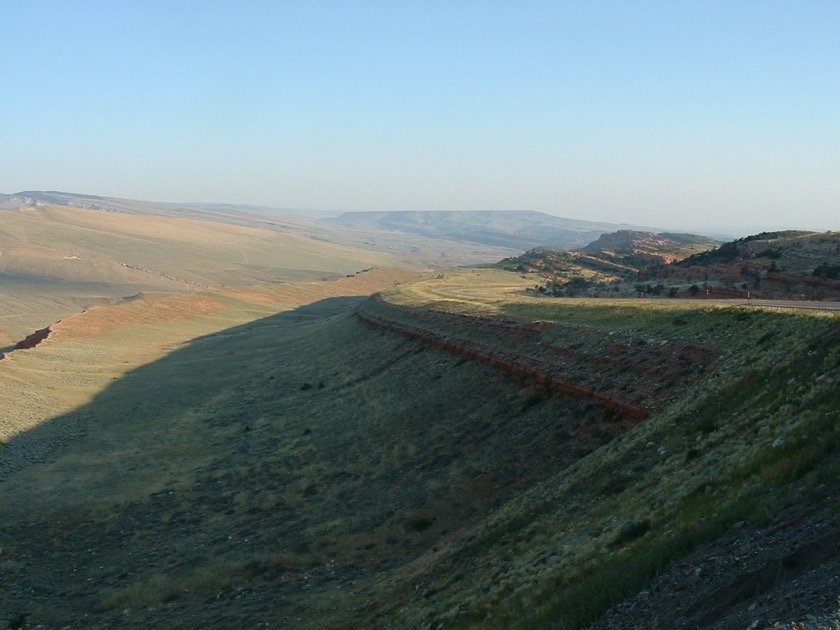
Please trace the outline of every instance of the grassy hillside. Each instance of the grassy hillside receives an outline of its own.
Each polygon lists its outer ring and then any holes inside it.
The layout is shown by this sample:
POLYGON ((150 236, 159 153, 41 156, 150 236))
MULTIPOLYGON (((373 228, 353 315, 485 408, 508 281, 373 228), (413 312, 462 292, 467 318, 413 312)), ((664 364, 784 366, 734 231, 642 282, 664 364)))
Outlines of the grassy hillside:
POLYGON ((215 286, 335 278, 377 265, 395 264, 399 259, 390 255, 314 240, 296 233, 284 233, 262 227, 235 226, 206 220, 111 212, 62 206, 43 206, 0 212, 0 348, 12 344, 34 330, 90 306, 110 302, 142 292, 180 293, 215 286))
MULTIPOLYGON (((282 283, 251 286, 214 288, 186 294, 164 295, 142 295, 110 305, 94 306, 48 327, 49 335, 32 350, 8 350, 5 358, 0 361, 0 397, 5 402, 0 408, 0 443, 8 443, 0 463, 0 472, 22 457, 24 462, 34 448, 41 454, 52 450, 52 441, 39 436, 16 440, 14 449, 10 446, 14 436, 36 428, 50 432, 52 426, 48 420, 85 404, 101 390, 136 367, 159 359, 180 346, 198 337, 317 301, 323 305, 320 309, 310 308, 307 313, 324 316, 334 313, 333 302, 364 296, 412 276, 412 272, 395 269, 376 269, 331 281, 308 283, 282 283)), ((300 320, 310 318, 308 314, 296 316, 300 320)))
POLYGON ((58 192, 28 191, 10 195, 0 195, 0 209, 37 208, 51 206, 93 210, 100 213, 154 217, 169 217, 260 229, 317 241, 315 249, 329 243, 357 249, 390 254, 401 266, 430 268, 451 267, 491 262, 527 248, 510 231, 539 234, 546 221, 555 226, 568 227, 571 231, 609 229, 615 226, 550 217, 536 213, 508 212, 464 213, 349 213, 336 220, 324 217, 324 213, 242 205, 190 203, 184 204, 154 202, 58 192), (391 221, 356 220, 371 215, 391 215, 391 221), (427 217, 419 223, 414 220, 419 214, 427 217), (459 220, 452 220, 451 214, 462 216, 459 220), (480 237, 489 234, 494 236, 489 239, 480 237), (479 221, 467 218, 482 216, 479 221))
POLYGON ((112 213, 59 206, 48 206, 0 213, 2 257, 0 263, 5 274, 37 276, 68 281, 96 281, 140 285, 180 291, 232 283, 243 284, 278 280, 317 279, 326 274, 336 276, 354 272, 363 264, 393 262, 389 257, 264 229, 230 225, 190 219, 112 213))
POLYGON ((98 304, 110 304, 141 292, 180 293, 215 286, 336 278, 375 266, 399 266, 412 270, 488 263, 517 252, 508 245, 489 245, 458 240, 458 236, 440 230, 433 235, 397 233, 373 226, 369 229, 345 229, 302 216, 288 216, 278 209, 202 204, 170 204, 54 192, 29 192, 0 196, 0 353, 29 334, 70 314, 98 304))
POLYGON ((175 309, 167 320, 184 322, 180 340, 211 332, 187 344, 162 336, 167 329, 152 316, 162 308, 134 303, 81 314, 33 350, 15 352, 0 377, 31 378, 29 406, 75 388, 84 375, 79 358, 115 343, 114 361, 128 366, 102 391, 91 385, 88 400, 66 399, 64 411, 7 441, 7 452, 23 451, 22 460, 5 474, 0 512, 0 616, 50 627, 244 627, 265 623, 291 627, 580 627, 596 622, 606 627, 748 626, 759 617, 768 624, 832 618, 837 609, 836 554, 840 388, 840 321, 831 313, 765 310, 671 301, 550 300, 525 293, 534 278, 495 270, 438 273, 362 301, 350 278, 326 295, 302 288, 293 311, 266 293, 211 296, 181 321, 175 309), (224 313, 241 313, 246 304, 263 318, 226 328, 224 313), (26 456, 27 445, 46 440, 53 448, 26 456), (151 362, 132 354, 151 345, 159 358, 151 362), (642 417, 626 416, 622 404, 646 410, 642 417))

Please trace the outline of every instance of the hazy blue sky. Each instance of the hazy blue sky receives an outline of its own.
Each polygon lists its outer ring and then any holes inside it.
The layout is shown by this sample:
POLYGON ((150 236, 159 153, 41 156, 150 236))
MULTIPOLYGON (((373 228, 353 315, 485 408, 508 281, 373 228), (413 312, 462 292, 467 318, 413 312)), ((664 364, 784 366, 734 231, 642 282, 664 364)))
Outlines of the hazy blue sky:
POLYGON ((840 230, 840 1, 712 0, 533 2, 451 1, 132 1, 0 0, 0 193, 46 189, 163 201, 219 201, 314 209, 530 209, 571 217, 676 228, 799 227, 840 230))

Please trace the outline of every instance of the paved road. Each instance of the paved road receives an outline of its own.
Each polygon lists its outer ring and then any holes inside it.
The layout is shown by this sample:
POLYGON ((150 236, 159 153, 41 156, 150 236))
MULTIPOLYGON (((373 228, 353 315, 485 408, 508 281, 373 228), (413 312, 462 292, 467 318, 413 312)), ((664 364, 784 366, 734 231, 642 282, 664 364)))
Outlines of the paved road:
MULTIPOLYGON (((795 300, 721 299, 711 298, 707 299, 699 298, 691 298, 687 299, 679 298, 640 298, 667 302, 683 303, 687 302, 699 305, 742 306, 773 308, 798 309, 832 311, 840 311, 840 302, 804 301, 795 300)), ((632 300, 638 300, 639 298, 626 298, 632 300)))
POLYGON ((775 308, 804 309, 831 311, 840 311, 840 302, 797 301, 767 300, 755 300, 743 301, 740 302, 745 305, 775 308))

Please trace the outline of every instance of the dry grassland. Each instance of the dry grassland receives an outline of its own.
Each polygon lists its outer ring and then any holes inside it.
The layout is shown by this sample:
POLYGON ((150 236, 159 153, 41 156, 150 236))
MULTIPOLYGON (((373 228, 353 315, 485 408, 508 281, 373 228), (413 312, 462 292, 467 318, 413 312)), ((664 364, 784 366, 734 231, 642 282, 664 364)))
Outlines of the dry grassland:
POLYGON ((0 470, 6 473, 33 458, 40 459, 81 430, 82 418, 72 415, 73 410, 85 405, 108 385, 140 366, 158 359, 196 338, 264 317, 333 298, 364 296, 412 276, 410 271, 377 269, 336 280, 307 283, 287 283, 240 288, 218 288, 188 294, 144 297, 116 305, 96 306, 54 324, 50 336, 33 350, 9 352, 0 365, 0 398, 5 402, 0 409, 0 443, 8 443, 16 436, 42 426, 41 432, 23 436, 5 448, 0 470), (60 427, 48 420, 70 413, 60 427))
POLYGON ((46 206, 0 212, 0 349, 15 343, 31 332, 90 306, 116 301, 141 292, 184 293, 216 286, 333 279, 373 266, 397 266, 398 256, 312 239, 309 234, 291 225, 286 230, 234 225, 196 219, 98 211, 64 206, 46 206))

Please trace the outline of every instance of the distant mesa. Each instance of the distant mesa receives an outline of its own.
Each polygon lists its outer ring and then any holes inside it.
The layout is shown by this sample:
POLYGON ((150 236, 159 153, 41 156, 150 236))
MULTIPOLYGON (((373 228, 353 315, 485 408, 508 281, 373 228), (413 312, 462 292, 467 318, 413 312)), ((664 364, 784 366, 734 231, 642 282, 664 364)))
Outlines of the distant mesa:
POLYGON ((647 229, 625 224, 614 224, 570 219, 532 211, 378 211, 374 212, 350 212, 323 221, 337 227, 358 230, 381 230, 495 246, 523 250, 546 246, 563 250, 583 247, 605 233, 620 230, 634 230, 647 229))

